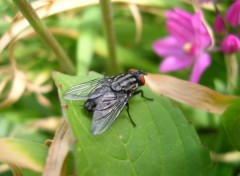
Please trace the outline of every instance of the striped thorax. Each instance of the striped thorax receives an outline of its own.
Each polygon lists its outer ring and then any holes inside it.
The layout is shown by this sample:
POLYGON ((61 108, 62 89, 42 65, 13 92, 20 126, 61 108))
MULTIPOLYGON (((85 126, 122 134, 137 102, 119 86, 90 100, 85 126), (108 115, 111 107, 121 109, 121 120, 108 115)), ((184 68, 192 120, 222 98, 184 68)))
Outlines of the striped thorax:
POLYGON ((132 92, 137 90, 139 86, 140 86, 144 85, 145 81, 144 77, 145 73, 144 72, 132 69, 131 68, 127 74, 122 74, 114 78, 114 79, 111 85, 112 90, 117 92, 119 91, 128 92, 132 92))

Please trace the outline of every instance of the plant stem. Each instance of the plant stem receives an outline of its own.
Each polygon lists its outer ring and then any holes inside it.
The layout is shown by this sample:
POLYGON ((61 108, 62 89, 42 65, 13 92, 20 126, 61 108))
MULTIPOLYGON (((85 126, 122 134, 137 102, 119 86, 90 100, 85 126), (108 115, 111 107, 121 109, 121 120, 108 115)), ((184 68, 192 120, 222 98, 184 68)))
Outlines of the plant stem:
POLYGON ((227 72, 227 89, 228 93, 233 93, 235 89, 236 89, 238 85, 237 86, 238 74, 238 64, 235 52, 234 54, 231 54, 225 55, 225 61, 227 72))
POLYGON ((107 41, 108 50, 109 54, 109 60, 108 71, 112 74, 117 74, 120 72, 120 68, 118 62, 117 63, 116 45, 115 36, 115 32, 113 24, 113 17, 112 6, 110 0, 100 0, 100 3, 103 20, 104 30, 107 41))
POLYGON ((73 64, 68 56, 61 46, 49 31, 48 31, 46 26, 37 15, 30 3, 26 0, 13 0, 14 5, 15 4, 26 19, 31 25, 35 31, 43 40, 48 47, 54 52, 59 63, 65 72, 72 74, 76 73, 75 72, 75 69, 73 64))

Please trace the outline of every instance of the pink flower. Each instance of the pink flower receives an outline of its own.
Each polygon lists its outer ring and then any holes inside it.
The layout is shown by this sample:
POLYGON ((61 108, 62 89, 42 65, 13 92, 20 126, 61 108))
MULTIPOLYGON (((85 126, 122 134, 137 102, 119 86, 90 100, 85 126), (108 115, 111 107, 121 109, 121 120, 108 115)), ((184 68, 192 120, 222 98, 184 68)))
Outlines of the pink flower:
POLYGON ((239 51, 240 49, 240 42, 238 38, 234 35, 231 34, 229 35, 223 39, 221 46, 222 51, 226 54, 231 54, 239 51))
POLYGON ((193 15, 189 13, 179 9, 175 9, 172 11, 167 11, 166 15, 167 19, 167 28, 169 32, 169 36, 163 39, 157 40, 153 45, 153 50, 160 56, 164 57, 164 59, 160 65, 160 71, 163 72, 175 71, 178 70, 193 66, 193 69, 190 78, 190 82, 198 82, 201 76, 206 69, 211 63, 211 59, 207 52, 205 51, 210 44, 211 40, 209 35, 205 27, 201 21, 202 14, 200 12, 193 15))
POLYGON ((232 27, 233 26, 240 26, 240 0, 235 0, 235 1, 230 7, 227 11, 226 15, 226 19, 232 27))
POLYGON ((226 27, 223 19, 221 15, 218 14, 216 17, 214 24, 214 28, 213 26, 215 32, 218 33, 223 33, 226 29, 226 27))

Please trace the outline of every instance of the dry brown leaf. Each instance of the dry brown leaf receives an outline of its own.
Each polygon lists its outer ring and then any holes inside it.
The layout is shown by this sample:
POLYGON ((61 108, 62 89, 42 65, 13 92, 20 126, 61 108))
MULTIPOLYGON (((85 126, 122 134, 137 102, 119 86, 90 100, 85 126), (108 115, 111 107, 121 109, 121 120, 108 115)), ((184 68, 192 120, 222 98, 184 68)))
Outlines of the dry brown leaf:
POLYGON ((10 105, 17 101, 21 96, 23 93, 26 87, 26 78, 24 73, 18 70, 16 70, 15 73, 11 89, 7 97, 1 102, 0 103, 0 107, 5 107, 10 105))
POLYGON ((45 72, 42 72, 38 74, 33 81, 35 83, 33 84, 41 85, 45 83, 47 80, 48 82, 49 77, 49 73, 45 72))
POLYGON ((41 85, 44 84, 49 79, 47 74, 43 73, 40 73, 34 80, 33 82, 27 82, 27 86, 26 89, 30 92, 31 92, 35 93, 38 103, 46 107, 50 107, 52 106, 51 102, 42 94, 50 92, 52 89, 52 84, 41 85))
POLYGON ((212 161, 217 162, 231 163, 235 163, 238 162, 239 164, 240 158, 240 152, 238 151, 231 151, 233 152, 221 153, 210 152, 210 156, 212 160, 212 161))
POLYGON ((49 108, 53 106, 52 105, 51 103, 44 95, 40 94, 36 94, 37 100, 40 105, 41 103, 41 105, 49 108))
POLYGON ((0 164, 0 174, 1 174, 8 171, 10 168, 8 164, 4 163, 2 164, 0 164))
POLYGON ((229 96, 221 94, 213 90, 198 84, 193 83, 175 78, 167 75, 148 74, 148 76, 146 76, 146 85, 152 90, 156 93, 173 99, 177 101, 188 105, 192 107, 201 109, 209 112, 218 114, 222 114, 230 103, 240 97, 235 96, 229 96))
MULTIPOLYGON (((92 5, 98 3, 98 1, 97 0, 81 1, 71 1, 61 0, 57 1, 54 1, 50 4, 52 5, 46 4, 45 8, 41 7, 42 8, 34 7, 35 8, 39 8, 36 11, 38 15, 40 18, 44 18, 55 14, 58 13, 76 8, 83 7, 83 6, 92 5)), ((29 26, 29 23, 23 18, 17 18, 21 20, 19 20, 13 24, 11 28, 1 37, 0 42, 0 54, 6 46, 14 39, 25 29, 29 26)))
POLYGON ((43 176, 50 176, 57 175, 61 175, 62 168, 64 164, 65 159, 68 153, 71 140, 71 134, 70 129, 67 123, 63 117, 62 120, 56 131, 54 139, 50 147, 46 163, 43 173, 43 176))
POLYGON ((15 176, 23 176, 23 174, 20 167, 14 164, 10 163, 7 164, 10 166, 10 167, 14 175, 15 176))
POLYGON ((10 65, 5 65, 0 67, 0 71, 1 75, 8 74, 12 72, 11 68, 12 70, 12 66, 10 65))
POLYGON ((27 89, 30 93, 31 92, 38 94, 41 94, 50 92, 52 89, 52 85, 50 83, 45 85, 39 85, 29 81, 28 83, 27 81, 27 89))
POLYGON ((2 92, 7 84, 12 78, 12 76, 10 75, 6 75, 6 77, 1 80, 0 85, 0 94, 1 96, 2 92))
POLYGON ((130 4, 129 7, 135 22, 136 27, 136 31, 135 42, 138 43, 139 43, 141 39, 142 29, 142 20, 141 15, 138 8, 135 4, 130 4))
POLYGON ((51 116, 43 119, 39 119, 35 121, 28 124, 27 126, 28 126, 32 129, 38 129, 51 131, 55 131, 60 121, 60 117, 51 116))

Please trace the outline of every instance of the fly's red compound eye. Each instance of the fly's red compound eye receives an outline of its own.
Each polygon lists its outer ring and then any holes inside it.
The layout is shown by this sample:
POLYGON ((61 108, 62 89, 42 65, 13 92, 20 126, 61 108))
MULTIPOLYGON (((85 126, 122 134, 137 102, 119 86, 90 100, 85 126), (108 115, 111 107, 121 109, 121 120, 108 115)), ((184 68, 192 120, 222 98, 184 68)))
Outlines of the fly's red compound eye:
POLYGON ((139 78, 141 85, 144 85, 145 84, 145 80, 144 75, 140 75, 142 76, 139 76, 139 78))
POLYGON ((128 72, 129 73, 137 72, 137 70, 132 68, 133 69, 129 69, 128 72))

